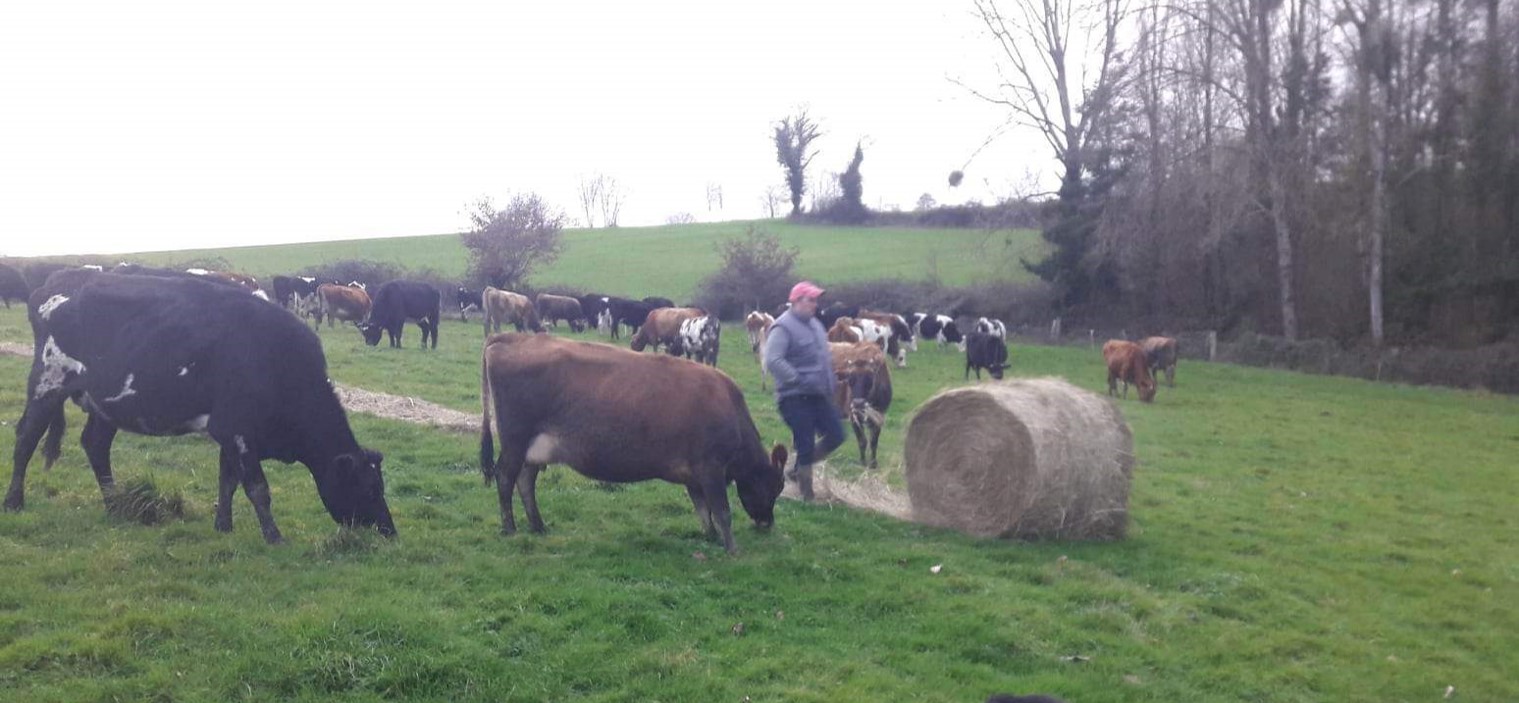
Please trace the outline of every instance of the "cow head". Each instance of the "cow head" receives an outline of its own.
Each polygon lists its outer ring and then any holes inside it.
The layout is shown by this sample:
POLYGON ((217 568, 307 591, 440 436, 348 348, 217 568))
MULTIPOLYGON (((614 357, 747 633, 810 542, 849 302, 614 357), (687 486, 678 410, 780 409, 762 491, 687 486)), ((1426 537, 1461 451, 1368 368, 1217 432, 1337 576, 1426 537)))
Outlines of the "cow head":
POLYGON ((758 462, 747 471, 740 474, 735 482, 742 506, 758 528, 769 529, 774 523, 774 506, 784 487, 783 471, 789 455, 784 445, 775 444, 769 456, 769 463, 758 462))
POLYGON ((989 372, 991 377, 996 380, 1002 380, 1004 377, 1004 370, 1009 367, 1009 364, 1002 362, 997 362, 988 367, 989 372))
POLYGON ((1138 380, 1137 386, 1139 393, 1139 397, 1142 402, 1148 403, 1153 402, 1156 394, 1156 384, 1153 378, 1147 374, 1142 378, 1138 380))
POLYGON ((323 467, 313 470, 320 498, 334 520, 340 524, 348 526, 373 526, 383 535, 389 537, 397 534, 384 494, 384 483, 381 468, 383 456, 378 452, 360 448, 357 452, 340 454, 334 457, 323 467))
POLYGON ((873 392, 877 373, 876 362, 868 359, 851 359, 837 375, 840 391, 843 395, 842 409, 846 409, 852 423, 862 426, 881 423, 880 413, 869 404, 870 397, 873 392))
POLYGON ((368 346, 377 346, 381 338, 384 328, 380 325, 374 322, 358 325, 365 342, 368 346))

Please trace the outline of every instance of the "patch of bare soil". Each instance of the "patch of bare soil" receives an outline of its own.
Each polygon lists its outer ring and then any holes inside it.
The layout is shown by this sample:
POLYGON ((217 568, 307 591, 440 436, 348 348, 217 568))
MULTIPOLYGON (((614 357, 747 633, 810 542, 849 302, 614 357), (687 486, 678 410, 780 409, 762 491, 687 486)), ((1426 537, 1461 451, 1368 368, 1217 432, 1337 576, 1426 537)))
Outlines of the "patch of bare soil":
POLYGON ((0 354, 4 354, 27 357, 31 357, 33 353, 33 349, 31 345, 9 342, 0 342, 0 354))
POLYGON ((334 384, 340 401, 347 411, 364 413, 383 418, 403 421, 415 424, 421 424, 463 433, 474 433, 479 431, 480 415, 462 412, 416 398, 376 392, 339 384, 334 384))

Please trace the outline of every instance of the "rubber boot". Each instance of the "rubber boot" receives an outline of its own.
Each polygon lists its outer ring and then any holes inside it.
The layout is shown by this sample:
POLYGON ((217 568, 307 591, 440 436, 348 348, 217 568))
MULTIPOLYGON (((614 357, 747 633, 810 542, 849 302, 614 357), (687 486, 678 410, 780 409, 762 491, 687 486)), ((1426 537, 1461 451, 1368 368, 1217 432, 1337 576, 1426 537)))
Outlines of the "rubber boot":
POLYGON ((812 502, 814 499, 813 482, 813 466, 809 464, 805 465, 798 464, 795 469, 795 478, 800 496, 806 502, 812 502))

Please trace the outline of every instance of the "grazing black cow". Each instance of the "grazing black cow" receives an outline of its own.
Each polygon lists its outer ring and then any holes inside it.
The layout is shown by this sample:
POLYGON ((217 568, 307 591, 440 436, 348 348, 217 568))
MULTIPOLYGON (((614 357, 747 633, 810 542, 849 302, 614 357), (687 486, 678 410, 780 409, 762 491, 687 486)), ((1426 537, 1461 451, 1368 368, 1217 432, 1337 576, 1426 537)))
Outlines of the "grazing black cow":
POLYGON ((441 309, 441 296, 438 290, 427 283, 402 280, 393 280, 381 286, 374 297, 368 322, 360 326, 365 343, 372 347, 377 345, 383 332, 388 333, 391 348, 400 348, 404 323, 408 320, 414 320, 422 331, 422 348, 427 348, 430 335, 432 342, 432 348, 436 350, 441 309))
POLYGON ((650 296, 641 300, 652 307, 650 309, 667 308, 677 307, 675 303, 670 299, 656 296, 650 296))
POLYGON ((385 498, 380 455, 358 445, 327 375, 320 342, 300 321, 239 289, 206 281, 150 276, 128 276, 80 270, 56 274, 31 296, 29 314, 34 336, 34 359, 27 386, 27 404, 17 427, 12 481, 3 506, 11 511, 23 508, 26 467, 44 432, 63 423, 64 402, 73 397, 88 413, 81 440, 102 492, 109 497, 115 492, 109 452, 118 429, 158 436, 204 431, 221 446, 219 497, 214 518, 217 530, 231 531, 231 501, 239 483, 252 504, 267 542, 282 541, 270 509, 270 492, 260 462, 265 459, 304 463, 313 475, 320 498, 333 519, 340 524, 374 526, 388 537, 396 532, 385 498))
POLYGON ((461 322, 465 321, 465 314, 468 309, 473 308, 477 310, 483 310, 482 301, 482 291, 461 287, 457 288, 455 297, 459 312, 461 322))
POLYGON ((987 369, 993 379, 1002 380, 1003 372, 1007 367, 1008 351, 1003 339, 990 333, 973 332, 965 337, 966 351, 966 362, 965 377, 967 381, 973 368, 979 381, 981 377, 981 369, 987 369))
POLYGON ((3 300, 5 306, 8 310, 12 299, 25 303, 31 290, 27 284, 22 272, 8 265, 0 264, 0 300, 3 300))
POLYGON ((540 320, 556 328, 559 320, 565 320, 569 325, 572 331, 578 333, 584 330, 586 318, 580 302, 577 298, 544 293, 539 293, 536 298, 536 309, 540 320))
POLYGON ((836 302, 823 309, 818 311, 816 315, 819 320, 823 324, 825 329, 831 328, 836 320, 841 317, 845 317, 856 318, 860 317, 860 306, 856 305, 846 305, 840 302, 836 302))
POLYGON ((614 340, 620 337, 619 330, 620 326, 626 324, 635 331, 644 324, 649 314, 654 308, 649 303, 616 297, 609 297, 607 301, 610 320, 611 336, 614 340))
POLYGON ((576 297, 581 305, 584 316, 592 325, 597 325, 602 313, 608 309, 608 296, 597 293, 592 293, 576 297))

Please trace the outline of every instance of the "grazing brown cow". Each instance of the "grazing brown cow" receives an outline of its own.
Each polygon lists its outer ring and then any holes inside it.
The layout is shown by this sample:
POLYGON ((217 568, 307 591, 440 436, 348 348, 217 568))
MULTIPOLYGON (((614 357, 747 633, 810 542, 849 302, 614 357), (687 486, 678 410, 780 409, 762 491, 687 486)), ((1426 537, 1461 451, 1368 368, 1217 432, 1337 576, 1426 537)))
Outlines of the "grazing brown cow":
POLYGON ((1108 384, 1110 396, 1117 396, 1117 382, 1121 380, 1124 384, 1123 396, 1126 400, 1129 385, 1133 383, 1138 389, 1140 400, 1147 403, 1152 402, 1156 391, 1156 385, 1149 371, 1144 352, 1138 344, 1123 340, 1110 340, 1103 346, 1103 355, 1108 368, 1108 384))
POLYGON ((681 324, 687 320, 707 316, 706 311, 700 308, 689 307, 685 308, 667 307, 655 309, 649 313, 644 323, 631 341, 631 350, 640 352, 649 347, 657 351, 661 345, 671 346, 680 344, 681 324))
POLYGON ((841 415, 850 421, 859 446, 861 463, 872 469, 877 468, 877 447, 885 416, 892 402, 892 384, 885 354, 877 344, 866 342, 855 343, 831 343, 830 347, 834 372, 838 381, 835 391, 835 404, 841 415), (869 460, 866 459, 866 428, 869 432, 869 460))
POLYGON ((571 297, 540 293, 536 299, 536 308, 539 318, 550 325, 556 327, 559 320, 567 321, 572 331, 579 333, 585 329, 585 315, 580 301, 571 297))
POLYGON ((1156 375, 1156 370, 1164 370, 1168 387, 1174 387, 1174 379, 1177 361, 1177 340, 1169 337, 1148 337, 1141 341, 1140 345, 1146 356, 1148 368, 1152 376, 1158 379, 1156 375))
POLYGON ((367 319, 371 310, 372 302, 368 293, 359 288, 328 283, 317 287, 318 309, 315 319, 315 327, 319 328, 321 320, 325 317, 331 329, 336 320, 351 322, 357 325, 367 319))
POLYGON ((500 332, 503 324, 511 324, 519 332, 527 330, 537 333, 545 331, 539 320, 535 307, 530 299, 520 294, 487 286, 482 293, 483 318, 484 332, 487 337, 494 332, 500 332))
POLYGON ((536 476, 547 464, 562 463, 595 480, 622 483, 658 479, 684 485, 708 536, 720 536, 728 552, 734 552, 727 484, 736 482, 741 505, 759 528, 768 528, 774 521, 773 507, 784 486, 785 447, 776 444, 768 457, 739 387, 717 369, 664 356, 639 354, 611 346, 540 335, 509 333, 490 337, 483 352, 482 381, 481 466, 487 481, 497 484, 504 534, 516 531, 511 494, 519 488, 532 531, 544 531, 535 495, 536 476), (492 413, 502 449, 497 458, 492 445, 492 413))
POLYGON ((853 318, 844 316, 836 319, 834 323, 827 332, 827 340, 833 343, 852 344, 862 342, 862 335, 853 318))
MULTIPOLYGON (((775 321, 774 316, 759 310, 749 312, 745 320, 745 325, 751 345, 751 349, 757 361, 759 360, 770 330, 775 321)), ((761 381, 761 390, 767 390, 768 373, 763 363, 760 363, 761 381)))

